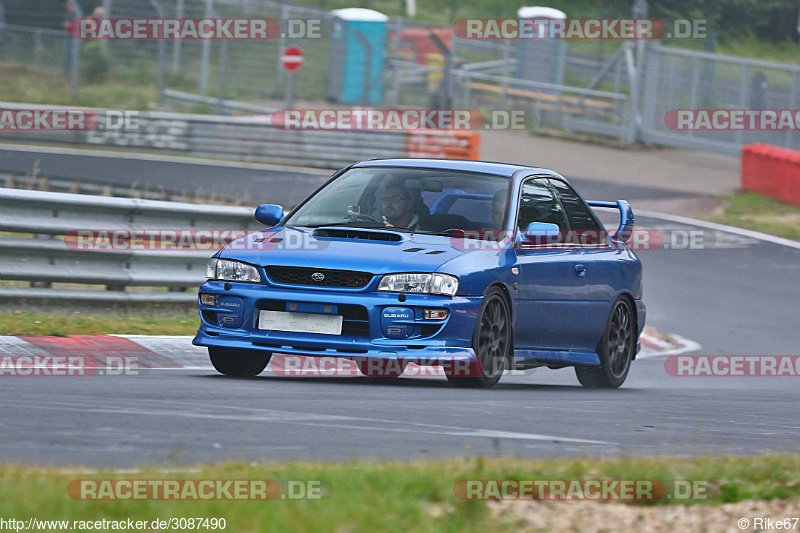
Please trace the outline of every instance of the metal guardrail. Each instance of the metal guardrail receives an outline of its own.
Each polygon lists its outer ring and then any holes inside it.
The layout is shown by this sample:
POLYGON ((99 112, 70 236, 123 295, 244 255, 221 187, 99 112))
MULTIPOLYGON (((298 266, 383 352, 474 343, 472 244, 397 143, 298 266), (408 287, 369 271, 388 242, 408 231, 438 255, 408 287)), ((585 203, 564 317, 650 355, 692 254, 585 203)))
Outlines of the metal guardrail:
MULTIPOLYGON (((126 149, 217 158, 290 164, 326 168, 339 168, 365 159, 385 157, 406 157, 409 131, 352 131, 284 130, 273 127, 270 115, 239 117, 157 112, 142 113, 141 126, 136 129, 122 129, 96 128, 85 131, 20 131, 0 130, 0 139, 44 144, 53 143, 126 149)), ((65 109, 64 107, 0 102, 0 109, 16 110, 23 109, 65 109)), ((110 111, 101 109, 91 109, 101 117, 110 111)))
POLYGON ((84 250, 69 245, 62 237, 80 230, 200 230, 205 229, 254 231, 262 227, 254 220, 252 208, 194 204, 123 198, 115 198, 0 188, 0 231, 27 235, 0 237, 0 280, 30 281, 32 287, 0 286, 0 300, 33 299, 115 302, 190 303, 196 300, 196 292, 180 292, 181 288, 197 287, 204 280, 205 264, 217 249, 173 250, 150 249, 84 250), (40 285, 51 283, 105 285, 115 290, 85 290, 44 288, 40 285), (168 287, 174 292, 148 291, 126 291, 122 288, 137 287, 168 287))
POLYGON ((544 126, 562 128, 567 130, 623 138, 627 121, 633 110, 629 95, 623 93, 520 79, 457 68, 453 73, 459 93, 458 108, 485 108, 493 106, 503 108, 524 109, 535 117, 535 129, 544 126))
POLYGON ((248 113, 270 114, 276 110, 265 106, 256 105, 225 99, 217 98, 201 95, 168 89, 164 91, 165 100, 170 104, 172 109, 190 109, 195 106, 206 106, 210 109, 215 109, 217 113, 226 115, 248 113))

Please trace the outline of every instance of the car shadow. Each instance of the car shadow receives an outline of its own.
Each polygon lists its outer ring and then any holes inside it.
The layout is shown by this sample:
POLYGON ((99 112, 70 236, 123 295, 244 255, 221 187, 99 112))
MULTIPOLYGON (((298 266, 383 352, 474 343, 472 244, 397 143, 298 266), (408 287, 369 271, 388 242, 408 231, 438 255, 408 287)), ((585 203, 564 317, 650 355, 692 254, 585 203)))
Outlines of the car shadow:
POLYGON ((639 390, 637 388, 625 387, 618 389, 597 389, 585 388, 578 384, 573 385, 538 383, 499 383, 491 389, 470 388, 451 383, 444 378, 415 378, 411 377, 385 378, 365 377, 359 376, 349 377, 308 377, 261 375, 253 377, 240 378, 214 374, 210 374, 197 377, 212 379, 246 381, 255 381, 284 382, 318 384, 330 384, 356 386, 373 386, 377 385, 402 388, 451 389, 497 391, 501 390, 514 391, 524 390, 555 391, 585 391, 589 393, 613 393, 617 394, 639 390))

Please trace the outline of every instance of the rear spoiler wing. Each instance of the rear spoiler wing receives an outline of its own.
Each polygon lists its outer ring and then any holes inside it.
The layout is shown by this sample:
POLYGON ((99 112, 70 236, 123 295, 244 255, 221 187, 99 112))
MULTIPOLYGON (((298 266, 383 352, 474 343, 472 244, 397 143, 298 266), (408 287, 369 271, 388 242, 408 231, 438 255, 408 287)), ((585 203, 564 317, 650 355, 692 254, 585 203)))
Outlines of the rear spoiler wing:
POLYGON ((588 201, 587 204, 591 207, 619 209, 620 213, 620 221, 618 229, 611 237, 615 240, 622 242, 627 242, 631 237, 634 227, 634 213, 628 202, 623 200, 617 200, 616 202, 594 201, 588 201))

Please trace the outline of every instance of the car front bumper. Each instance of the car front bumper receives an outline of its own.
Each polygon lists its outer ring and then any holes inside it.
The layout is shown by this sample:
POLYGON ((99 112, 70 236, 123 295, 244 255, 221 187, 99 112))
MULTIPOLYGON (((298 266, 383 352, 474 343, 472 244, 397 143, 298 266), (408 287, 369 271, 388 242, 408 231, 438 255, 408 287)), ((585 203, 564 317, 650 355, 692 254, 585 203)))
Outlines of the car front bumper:
POLYGON ((442 361, 474 362, 476 358, 471 343, 476 319, 483 297, 462 296, 450 297, 407 293, 403 302, 396 293, 306 289, 283 289, 260 284, 230 283, 230 290, 225 290, 225 281, 207 281, 200 288, 200 294, 216 295, 218 302, 224 297, 226 303, 241 300, 241 307, 232 312, 230 308, 199 303, 201 325, 192 343, 201 346, 247 349, 298 355, 361 358, 394 359, 432 364, 442 361), (267 330, 258 328, 259 310, 289 311, 290 303, 303 308, 307 306, 330 306, 344 316, 342 334, 335 335, 267 330), (390 339, 386 334, 384 310, 397 307, 411 310, 413 318, 401 322, 410 336, 390 339), (448 316, 443 320, 424 320, 422 311, 427 308, 448 309, 448 316))

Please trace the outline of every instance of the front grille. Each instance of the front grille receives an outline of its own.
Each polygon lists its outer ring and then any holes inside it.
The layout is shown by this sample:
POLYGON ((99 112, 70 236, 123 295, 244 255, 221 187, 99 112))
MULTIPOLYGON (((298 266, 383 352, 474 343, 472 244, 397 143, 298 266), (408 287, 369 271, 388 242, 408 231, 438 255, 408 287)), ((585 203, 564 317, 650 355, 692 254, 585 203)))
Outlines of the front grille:
MULTIPOLYGON (((355 304, 335 304, 331 303, 331 305, 337 305, 338 313, 343 316, 342 335, 353 335, 357 337, 369 337, 369 318, 367 309, 363 306, 355 304)), ((288 302, 284 300, 259 300, 256 305, 256 310, 286 311, 288 302)), ((258 311, 255 315, 258 316, 258 311)))
POLYGON ((270 279, 277 283, 297 285, 328 287, 361 288, 365 287, 372 280, 372 274, 365 272, 342 270, 321 269, 300 267, 268 266, 266 271, 270 279))

